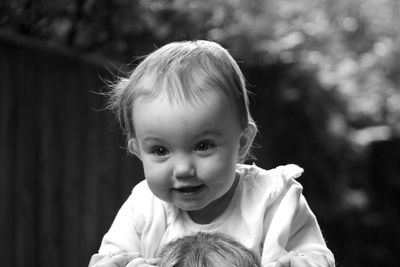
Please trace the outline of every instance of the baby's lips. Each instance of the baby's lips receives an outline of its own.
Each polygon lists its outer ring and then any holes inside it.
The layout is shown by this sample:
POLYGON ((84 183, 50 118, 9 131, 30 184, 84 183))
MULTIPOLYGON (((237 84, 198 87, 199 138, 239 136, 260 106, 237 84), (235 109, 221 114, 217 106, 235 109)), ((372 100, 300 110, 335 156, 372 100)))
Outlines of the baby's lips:
POLYGON ((202 188, 205 185, 199 185, 195 186, 187 186, 175 188, 175 190, 176 190, 183 193, 189 193, 194 192, 202 188))

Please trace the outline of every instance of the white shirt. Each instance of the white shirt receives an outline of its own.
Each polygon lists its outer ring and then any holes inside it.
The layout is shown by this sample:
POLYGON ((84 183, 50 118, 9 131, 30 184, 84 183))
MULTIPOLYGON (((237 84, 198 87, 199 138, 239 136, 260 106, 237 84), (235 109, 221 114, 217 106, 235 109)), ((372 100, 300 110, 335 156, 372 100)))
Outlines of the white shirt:
POLYGON ((103 238, 99 253, 102 254, 124 252, 138 252, 145 258, 155 258, 161 247, 170 241, 182 236, 200 231, 207 232, 219 232, 229 235, 251 250, 261 260, 262 266, 274 266, 276 260, 288 253, 294 253, 300 255, 316 266, 334 266, 334 256, 326 246, 316 219, 302 194, 302 186, 294 179, 302 175, 303 169, 295 165, 282 166, 267 171, 256 166, 238 164, 237 169, 240 179, 235 192, 226 210, 210 224, 203 225, 194 223, 185 211, 179 209, 168 203, 164 202, 153 195, 145 180, 134 187, 131 194, 119 211, 112 225, 103 238))

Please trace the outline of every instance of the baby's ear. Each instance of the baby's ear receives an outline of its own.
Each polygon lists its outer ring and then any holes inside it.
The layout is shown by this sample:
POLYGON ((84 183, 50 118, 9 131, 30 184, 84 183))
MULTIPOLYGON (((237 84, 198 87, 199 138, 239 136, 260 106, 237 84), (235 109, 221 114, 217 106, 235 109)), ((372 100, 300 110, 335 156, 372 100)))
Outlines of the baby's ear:
POLYGON ((244 161, 250 149, 255 137, 257 133, 257 129, 255 124, 251 122, 250 122, 246 128, 242 133, 241 137, 240 138, 239 159, 240 161, 244 161))
POLYGON ((128 145, 128 151, 136 156, 140 159, 140 151, 137 140, 136 138, 131 138, 130 140, 129 138, 128 145))

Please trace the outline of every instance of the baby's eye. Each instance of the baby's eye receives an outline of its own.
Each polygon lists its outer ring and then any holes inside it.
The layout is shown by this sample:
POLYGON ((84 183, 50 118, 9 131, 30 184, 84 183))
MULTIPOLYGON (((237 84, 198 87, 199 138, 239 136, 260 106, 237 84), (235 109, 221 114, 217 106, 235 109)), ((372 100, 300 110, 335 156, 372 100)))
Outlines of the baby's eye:
POLYGON ((151 151, 151 153, 156 155, 157 156, 162 157, 168 155, 169 153, 168 149, 162 146, 158 146, 154 147, 151 151))
POLYGON ((209 142, 201 142, 199 143, 195 146, 195 150, 198 151, 206 151, 212 148, 213 147, 215 146, 209 142))

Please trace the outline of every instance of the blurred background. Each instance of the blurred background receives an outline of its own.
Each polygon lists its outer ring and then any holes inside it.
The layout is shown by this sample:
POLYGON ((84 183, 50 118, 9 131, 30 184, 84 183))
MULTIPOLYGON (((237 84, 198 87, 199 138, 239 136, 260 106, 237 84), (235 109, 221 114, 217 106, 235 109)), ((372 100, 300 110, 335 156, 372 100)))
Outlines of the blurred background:
POLYGON ((124 151, 124 138, 112 114, 105 110, 106 100, 101 94, 117 76, 126 75, 137 63, 136 59, 169 42, 191 39, 209 39, 220 43, 232 53, 245 75, 251 92, 252 112, 261 132, 257 137, 256 164, 265 168, 295 162, 306 169, 300 181, 304 186, 304 194, 316 214, 329 247, 334 252, 338 266, 396 266, 400 249, 400 88, 400 2, 396 0, 333 1, 325 0, 212 0, 3 0, 0 4, 0 209, 0 249, 3 266, 86 266, 90 257, 98 248, 102 236, 107 230, 121 204, 128 196, 134 184, 143 179, 140 162, 124 151))

